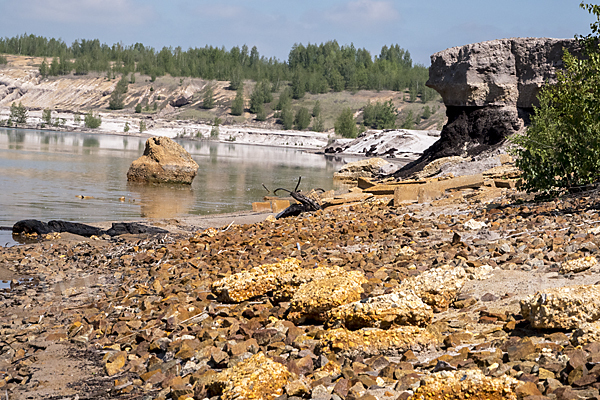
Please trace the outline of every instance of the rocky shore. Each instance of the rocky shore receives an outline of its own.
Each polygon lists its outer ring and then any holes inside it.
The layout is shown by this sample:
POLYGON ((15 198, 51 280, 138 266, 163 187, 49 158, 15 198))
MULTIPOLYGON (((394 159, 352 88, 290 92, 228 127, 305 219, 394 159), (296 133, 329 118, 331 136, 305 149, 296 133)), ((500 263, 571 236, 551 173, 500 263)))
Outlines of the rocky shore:
POLYGON ((478 189, 466 188, 429 203, 395 204, 382 196, 276 221, 270 217, 256 224, 219 226, 188 234, 183 231, 152 236, 124 235, 114 238, 85 238, 52 233, 43 242, 0 250, 0 268, 13 278, 9 288, 0 291, 0 390, 11 399, 302 399, 576 399, 599 398, 600 348, 597 323, 600 318, 597 283, 600 266, 597 261, 600 227, 595 192, 535 203, 510 187, 494 191, 493 202, 477 194, 478 189))

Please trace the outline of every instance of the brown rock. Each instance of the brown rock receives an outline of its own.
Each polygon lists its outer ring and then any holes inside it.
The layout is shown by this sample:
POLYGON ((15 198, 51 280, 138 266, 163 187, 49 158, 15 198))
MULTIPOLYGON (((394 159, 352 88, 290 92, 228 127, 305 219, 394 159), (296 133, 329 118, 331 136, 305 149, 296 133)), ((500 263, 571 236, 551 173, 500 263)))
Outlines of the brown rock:
POLYGON ((285 390, 288 396, 293 396, 304 397, 310 394, 311 390, 305 381, 301 379, 299 379, 287 383, 285 386, 285 390))
POLYGON ((116 374, 122 370, 126 363, 127 352, 121 351, 116 354, 108 358, 105 364, 105 370, 107 375, 111 376, 116 374))
POLYGON ((333 392, 343 398, 345 398, 348 394, 350 388, 349 385, 349 380, 344 378, 340 378, 336 383, 334 387, 333 392))
POLYGON ((127 180, 133 182, 158 183, 168 183, 191 184, 197 172, 199 166, 181 146, 170 139, 166 137, 154 137, 147 140, 145 149, 143 155, 132 163, 127 174, 127 180))
POLYGON ((525 383, 521 384, 516 388, 515 393, 516 393, 518 397, 523 398, 530 396, 541 396, 542 394, 539 390, 537 386, 534 382, 523 382, 525 383))
POLYGON ((525 360, 528 356, 536 351, 535 346, 530 338, 526 337, 513 344, 509 346, 507 350, 508 356, 510 361, 514 361, 525 360))
POLYGON ((312 373, 314 369, 314 364, 312 359, 309 355, 299 359, 295 361, 296 365, 298 368, 300 374, 303 375, 307 375, 312 373))

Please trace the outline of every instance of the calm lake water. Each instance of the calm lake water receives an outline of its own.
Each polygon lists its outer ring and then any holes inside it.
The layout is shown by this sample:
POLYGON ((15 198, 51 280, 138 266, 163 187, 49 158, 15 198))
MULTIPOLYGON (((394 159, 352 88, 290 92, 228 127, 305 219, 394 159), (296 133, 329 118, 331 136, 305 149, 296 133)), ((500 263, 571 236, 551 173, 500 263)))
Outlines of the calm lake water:
POLYGON ((126 173, 132 161, 142 155, 146 139, 136 137, 10 129, 0 129, 0 226, 12 226, 16 221, 24 219, 38 219, 44 221, 59 219, 85 223, 153 218, 166 218, 184 215, 223 213, 251 209, 251 202, 260 201, 266 193, 262 183, 272 190, 278 187, 293 189, 299 176, 302 176, 301 189, 320 187, 326 190, 334 188, 332 174, 344 164, 343 160, 331 161, 320 155, 312 154, 293 149, 207 142, 179 141, 201 167, 191 187, 169 186, 150 186, 127 184, 126 173), (88 200, 76 196, 90 196, 88 200))

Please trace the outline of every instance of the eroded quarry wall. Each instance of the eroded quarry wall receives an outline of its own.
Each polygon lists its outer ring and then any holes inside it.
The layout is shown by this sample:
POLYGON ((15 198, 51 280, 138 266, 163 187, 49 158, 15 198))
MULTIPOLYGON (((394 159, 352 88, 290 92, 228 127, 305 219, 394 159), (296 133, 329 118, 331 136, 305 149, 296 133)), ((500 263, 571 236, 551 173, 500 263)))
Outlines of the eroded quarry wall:
POLYGON ((484 42, 446 49, 431 56, 431 64, 427 85, 440 93, 447 108, 448 121, 441 133, 440 139, 417 160, 406 166, 395 175, 403 178, 421 169, 433 160, 443 157, 476 155, 485 150, 501 145, 507 137, 525 128, 529 122, 529 117, 537 103, 537 96, 544 82, 552 83, 556 82, 556 71, 563 66, 562 56, 565 49, 573 53, 579 54, 579 48, 575 39, 525 38, 511 38, 484 42))

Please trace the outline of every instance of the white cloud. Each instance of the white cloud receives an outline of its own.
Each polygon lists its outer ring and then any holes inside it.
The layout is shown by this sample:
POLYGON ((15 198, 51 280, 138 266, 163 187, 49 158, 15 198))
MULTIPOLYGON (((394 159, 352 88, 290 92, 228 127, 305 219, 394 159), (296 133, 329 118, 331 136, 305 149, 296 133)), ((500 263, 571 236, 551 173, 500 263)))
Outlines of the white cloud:
POLYGON ((393 5, 391 1, 361 0, 351 1, 343 5, 332 8, 327 14, 326 18, 333 22, 344 24, 352 25, 357 23, 361 23, 371 25, 396 21, 400 20, 400 15, 393 5))
POLYGON ((43 21, 70 24, 96 24, 100 23, 108 26, 124 24, 140 25, 153 15, 152 9, 145 5, 137 4, 131 0, 55 0, 51 1, 41 0, 24 0, 18 3, 19 13, 30 18, 43 21))

